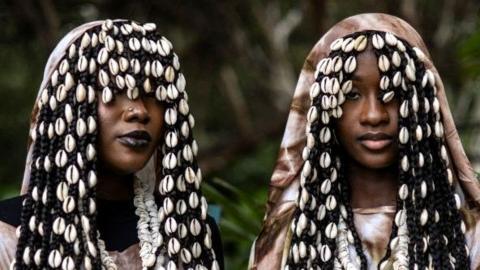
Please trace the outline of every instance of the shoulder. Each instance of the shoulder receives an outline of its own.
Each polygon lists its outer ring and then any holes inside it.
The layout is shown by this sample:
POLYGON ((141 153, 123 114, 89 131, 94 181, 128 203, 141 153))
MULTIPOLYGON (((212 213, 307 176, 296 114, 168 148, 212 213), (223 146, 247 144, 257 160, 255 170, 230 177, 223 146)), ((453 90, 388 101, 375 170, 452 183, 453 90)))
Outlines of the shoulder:
POLYGON ((22 196, 18 196, 13 198, 1 201, 0 202, 0 221, 13 226, 16 227, 20 225, 22 206, 22 202, 23 198, 22 196))
POLYGON ((475 269, 480 268, 480 212, 476 210, 469 210, 461 209, 464 216, 465 224, 466 222, 467 231, 465 235, 468 248, 470 253, 471 265, 471 269, 475 269))
POLYGON ((9 269, 9 266, 15 255, 17 240, 15 234, 16 228, 4 222, 0 221, 0 269, 9 269))

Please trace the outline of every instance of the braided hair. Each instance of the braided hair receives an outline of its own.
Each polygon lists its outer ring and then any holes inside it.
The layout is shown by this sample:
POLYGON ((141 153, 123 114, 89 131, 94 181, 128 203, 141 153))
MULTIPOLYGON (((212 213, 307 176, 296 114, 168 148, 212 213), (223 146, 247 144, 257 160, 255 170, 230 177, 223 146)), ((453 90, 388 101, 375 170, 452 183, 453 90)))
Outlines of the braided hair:
POLYGON ((183 265, 184 269, 219 269, 211 239, 211 230, 206 222, 207 212, 207 203, 200 190, 202 175, 196 160, 198 147, 191 130, 194 126, 194 119, 189 109, 185 78, 181 71, 178 57, 173 51, 171 42, 156 32, 156 24, 150 23, 141 25, 132 21, 119 21, 106 20, 101 25, 90 28, 71 44, 39 96, 38 103, 39 111, 36 124, 32 131, 33 145, 30 181, 27 194, 23 203, 20 226, 17 231, 18 241, 16 257, 12 264, 11 269, 61 269, 65 270, 82 269, 117 269, 105 249, 105 243, 100 239, 96 221, 96 197, 95 188, 97 181, 97 99, 106 104, 113 101, 116 94, 125 93, 132 100, 142 95, 153 95, 165 109, 164 125, 165 131, 161 146, 157 146, 162 165, 159 173, 161 180, 158 189, 161 205, 157 209, 153 195, 153 188, 138 180, 135 184, 135 203, 140 220, 148 226, 139 226, 140 252, 143 270, 166 265, 171 270, 183 265))
POLYGON ((352 88, 351 76, 357 67, 356 55, 364 51, 370 41, 377 59, 381 77, 379 85, 382 102, 387 103, 395 98, 399 100, 399 187, 396 202, 397 209, 389 242, 385 256, 378 265, 379 269, 413 269, 469 269, 468 249, 465 243, 465 224, 460 213, 461 200, 454 191, 452 171, 448 167, 450 161, 447 153, 434 73, 425 66, 426 57, 420 49, 412 46, 406 41, 388 32, 368 31, 352 33, 331 43, 329 55, 318 63, 315 75, 316 80, 310 89, 311 105, 307 115, 307 143, 302 155, 304 160, 296 210, 291 224, 292 238, 285 269, 367 269, 367 260, 354 225, 352 209, 349 200, 349 184, 346 179, 342 156, 334 128, 334 119, 340 118, 343 113, 341 105, 352 88), (349 245, 355 248, 354 260, 350 260, 349 245))

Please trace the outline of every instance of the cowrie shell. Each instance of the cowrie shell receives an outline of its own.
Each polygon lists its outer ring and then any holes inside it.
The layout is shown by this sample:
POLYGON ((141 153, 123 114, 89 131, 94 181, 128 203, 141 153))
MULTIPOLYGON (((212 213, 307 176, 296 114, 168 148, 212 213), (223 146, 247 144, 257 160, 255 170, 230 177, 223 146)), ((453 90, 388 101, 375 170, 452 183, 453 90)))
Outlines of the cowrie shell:
POLYGON ((167 91, 167 96, 170 100, 174 100, 178 98, 179 93, 176 87, 174 86, 176 85, 171 84, 169 86, 168 84, 167 91))
POLYGON ((397 47, 401 52, 405 52, 406 50, 406 48, 402 41, 398 40, 397 41, 397 47))
POLYGON ((55 133, 60 136, 61 134, 62 136, 64 132, 66 128, 65 120, 64 122, 63 118, 58 118, 55 122, 55 133))
POLYGON ((330 153, 324 152, 323 152, 320 157, 320 166, 323 168, 328 168, 331 164, 331 158, 329 154, 330 153))
POLYGON ((107 35, 105 38, 104 45, 105 43, 105 48, 110 52, 111 52, 115 49, 116 43, 114 39, 110 36, 107 35))
POLYGON ((105 104, 109 103, 113 98, 113 96, 112 92, 109 87, 105 87, 104 89, 103 87, 102 96, 102 102, 105 104))
POLYGON ((199 203, 198 195, 194 192, 190 194, 189 199, 189 204, 192 209, 194 209, 198 207, 199 203))
POLYGON ((62 270, 74 270, 75 268, 75 263, 73 259, 69 256, 64 259, 63 258, 62 266, 62 270))
POLYGON ((96 155, 96 151, 93 145, 92 144, 88 144, 87 147, 86 154, 87 160, 91 161, 94 160, 94 159, 96 155))
POLYGON ((165 232, 169 235, 173 234, 177 229, 177 224, 176 220, 172 217, 167 218, 167 219, 165 223, 165 232))
POLYGON ((388 45, 392 46, 396 46, 397 44, 397 40, 398 40, 392 33, 388 32, 385 35, 385 40, 388 45))
POLYGON ((403 127, 400 129, 399 138, 400 143, 405 144, 407 143, 409 138, 408 129, 405 127, 403 127))
POLYGON ((356 51, 360 52, 364 50, 366 48, 368 41, 367 37, 363 35, 359 35, 355 40, 355 44, 354 47, 356 51))
POLYGON ((347 80, 349 81, 346 81, 342 84, 342 88, 341 89, 344 94, 348 94, 351 91, 353 84, 351 80, 347 80))
POLYGON ((342 46, 343 42, 343 38, 339 38, 337 39, 331 43, 330 48, 331 51, 334 51, 339 50, 342 46))
POLYGON ((149 78, 145 79, 145 80, 143 84, 143 88, 145 93, 150 93, 152 90, 151 84, 149 78))
POLYGON ((75 149, 76 145, 76 144, 75 140, 71 134, 69 134, 65 137, 65 141, 64 144, 65 148, 69 153, 73 151, 75 149))
POLYGON ((69 224, 66 228, 64 233, 64 237, 67 243, 72 243, 76 240, 77 236, 77 231, 74 225, 73 224, 69 224))
POLYGON ((172 66, 168 66, 165 70, 165 75, 164 73, 165 79, 166 81, 172 83, 174 81, 175 77, 175 72, 173 67, 172 66))
POLYGON ((389 89, 390 84, 390 80, 388 76, 382 76, 382 77, 380 81, 380 89, 385 90, 389 89))
POLYGON ((184 75, 181 73, 179 73, 177 78, 176 85, 177 89, 179 92, 183 92, 185 89, 186 85, 186 81, 184 75))
POLYGON ((334 196, 333 195, 329 195, 326 200, 326 206, 327 210, 332 211, 336 208, 337 204, 337 202, 334 196))
POLYGON ((98 56, 97 57, 97 62, 101 65, 105 64, 107 61, 109 56, 108 51, 106 48, 102 48, 99 52, 98 56))
POLYGON ((401 63, 401 58, 398 52, 396 51, 394 51, 392 55, 392 61, 393 65, 397 66, 395 67, 400 67, 401 63))
POLYGON ((356 58, 353 56, 349 56, 345 62, 344 69, 346 73, 353 73, 355 71, 357 64, 356 58))
POLYGON ((71 213, 75 208, 75 201, 73 197, 69 196, 67 196, 63 202, 63 211, 68 214, 69 213, 71 213))
POLYGON ((165 115, 165 120, 167 124, 171 125, 175 125, 175 124, 177 121, 177 114, 176 110, 170 108, 166 110, 165 115))
POLYGON ((339 72, 341 69, 343 65, 343 62, 340 56, 335 56, 337 57, 334 57, 332 61, 333 71, 335 72, 339 72))
POLYGON ((96 186, 97 182, 97 178, 96 174, 92 171, 91 170, 88 174, 88 184, 91 189, 93 187, 96 186))
POLYGON ((413 47, 413 51, 414 51, 417 57, 420 61, 424 62, 426 57, 425 56, 425 55, 422 50, 417 47, 413 47))
POLYGON ((194 182, 198 179, 196 179, 196 175, 194 171, 191 167, 187 167, 185 170, 185 180, 189 183, 196 183, 194 182))
POLYGON ((48 263, 50 267, 55 268, 59 267, 62 261, 61 253, 57 250, 56 249, 52 251, 51 251, 48 257, 48 263))
POLYGON ((138 51, 141 47, 140 41, 137 38, 133 37, 131 38, 130 38, 128 42, 129 48, 133 51, 138 51))
POLYGON ((54 221, 52 227, 53 232, 58 235, 62 235, 65 231, 66 227, 65 219, 61 217, 57 217, 54 221))
POLYGON ((402 76, 400 71, 397 71, 394 75, 393 80, 393 84, 395 87, 399 87, 401 85, 402 81, 402 76))
POLYGON ((379 56, 378 62, 378 66, 381 72, 387 72, 389 70, 390 66, 389 60, 388 60, 387 56, 386 56, 382 54, 382 55, 379 56))
POLYGON ((180 242, 174 237, 170 239, 168 243, 168 253, 171 255, 177 254, 180 250, 180 242))
POLYGON ((409 163, 408 158, 407 156, 403 156, 402 160, 401 161, 401 167, 404 172, 407 172, 409 169, 409 163))
POLYGON ((78 182, 79 178, 79 172, 76 166, 75 165, 71 165, 67 168, 66 173, 66 178, 67 182, 71 184, 75 184, 78 182))
POLYGON ((382 37, 378 34, 374 34, 372 38, 372 45, 378 50, 382 49, 384 47, 385 43, 382 37))
POLYGON ((337 232, 338 232, 337 228, 337 224, 330 222, 325 229, 325 236, 326 236, 331 239, 335 239, 336 236, 337 238, 337 232))
POLYGON ((410 65, 406 65, 405 69, 405 73, 408 79, 413 82, 416 80, 416 76, 414 71, 410 65))
POLYGON ((331 137, 331 132, 329 128, 328 127, 324 127, 320 130, 319 137, 319 138, 322 143, 326 143, 330 141, 331 137))
POLYGON ((390 92, 385 93, 382 98, 383 102, 386 103, 390 102, 394 97, 394 93, 395 94, 393 91, 388 91, 390 92))
POLYGON ((402 184, 402 185, 399 190, 399 196, 401 200, 405 200, 408 196, 408 186, 406 184, 402 184))
POLYGON ((62 60, 59 66, 59 74, 62 75, 66 75, 64 74, 68 71, 69 67, 69 64, 67 59, 63 59, 65 60, 62 60))
POLYGON ((66 152, 63 150, 59 150, 56 154, 55 158, 55 162, 56 166, 61 168, 62 167, 67 163, 68 158, 66 152))
POLYGON ((59 183, 56 190, 56 195, 59 200, 63 202, 68 196, 68 187, 67 183, 63 182, 59 183))
POLYGON ((349 38, 345 39, 342 43, 342 47, 341 47, 343 52, 347 53, 353 50, 355 43, 353 39, 352 38, 349 38))
POLYGON ((404 100, 406 101, 403 101, 400 107, 400 114, 402 118, 407 118, 409 114, 408 104, 408 100, 404 100))
POLYGON ((190 223, 190 231, 192 235, 197 236, 200 234, 201 230, 201 226, 200 222, 196 219, 194 217, 190 223))
POLYGON ((89 60, 88 71, 90 74, 94 74, 97 68, 96 62, 95 59, 92 58, 89 60))
POLYGON ((428 219, 428 211, 425 209, 423 209, 420 216, 420 224, 423 226, 427 223, 428 219))
POLYGON ((109 70, 111 74, 115 76, 116 75, 118 74, 119 70, 119 66, 118 62, 114 59, 112 59, 114 58, 110 59, 108 64, 109 66, 109 70))
POLYGON ((80 138, 85 135, 87 131, 87 127, 85 121, 81 118, 80 117, 77 121, 76 126, 76 132, 79 138, 80 138))
POLYGON ((59 71, 55 70, 50 78, 50 82, 52 87, 55 87, 57 85, 58 81, 58 72, 59 71))

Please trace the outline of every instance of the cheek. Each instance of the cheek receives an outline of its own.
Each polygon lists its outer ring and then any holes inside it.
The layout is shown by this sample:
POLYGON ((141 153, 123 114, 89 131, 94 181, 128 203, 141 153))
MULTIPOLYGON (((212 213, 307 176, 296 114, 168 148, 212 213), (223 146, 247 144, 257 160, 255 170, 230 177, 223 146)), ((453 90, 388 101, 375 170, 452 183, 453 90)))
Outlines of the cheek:
POLYGON ((150 116, 151 116, 149 126, 150 131, 155 141, 156 139, 155 145, 158 145, 159 142, 162 141, 162 136, 164 129, 164 110, 163 106, 162 106, 157 103, 148 108, 150 116))

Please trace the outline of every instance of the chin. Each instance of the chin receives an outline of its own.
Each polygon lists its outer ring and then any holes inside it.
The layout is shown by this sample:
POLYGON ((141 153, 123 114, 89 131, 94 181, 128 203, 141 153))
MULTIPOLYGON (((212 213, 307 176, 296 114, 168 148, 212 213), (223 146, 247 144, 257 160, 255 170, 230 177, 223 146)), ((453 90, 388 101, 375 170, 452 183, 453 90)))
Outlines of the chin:
POLYGON ((365 167, 372 169, 384 169, 392 166, 396 164, 396 159, 394 158, 386 157, 377 155, 374 157, 364 157, 357 161, 365 167))
POLYGON ((130 157, 119 160, 113 164, 111 164, 115 166, 111 166, 124 175, 129 174, 135 173, 139 171, 145 166, 149 159, 146 157, 141 156, 143 157, 130 157))

